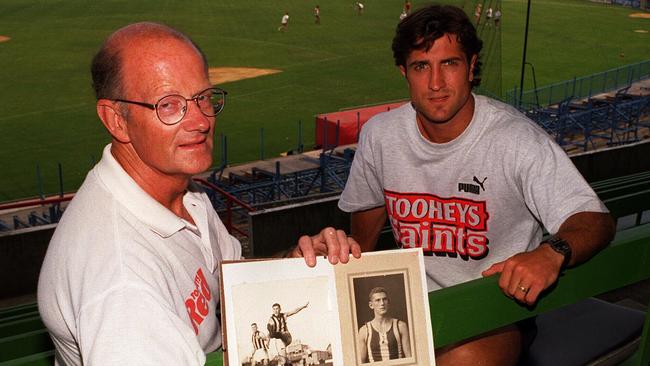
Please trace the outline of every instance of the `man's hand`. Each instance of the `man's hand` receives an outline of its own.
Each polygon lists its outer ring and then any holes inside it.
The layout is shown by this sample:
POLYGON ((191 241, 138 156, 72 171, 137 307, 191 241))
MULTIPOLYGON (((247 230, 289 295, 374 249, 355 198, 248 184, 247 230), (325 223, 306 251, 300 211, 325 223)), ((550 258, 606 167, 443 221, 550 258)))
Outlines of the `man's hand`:
POLYGON ((558 277, 564 257, 555 251, 547 245, 543 245, 530 252, 519 253, 501 262, 495 263, 486 270, 481 273, 485 277, 498 273, 502 273, 499 279, 499 286, 506 295, 520 302, 530 305, 535 303, 540 293, 554 283, 558 277))
POLYGON ((287 253, 287 257, 303 257, 308 266, 313 267, 316 265, 316 257, 320 255, 326 255, 332 264, 336 264, 340 261, 342 263, 348 263, 350 253, 356 258, 360 258, 361 254, 361 250, 359 245, 353 238, 348 236, 343 230, 337 230, 331 227, 326 227, 318 234, 311 237, 307 235, 300 237, 297 246, 287 253))
MULTIPOLYGON (((530 252, 516 254, 502 262, 496 263, 482 273, 483 276, 489 276, 500 272, 499 285, 506 295, 526 304, 531 305, 535 303, 540 293, 556 281, 560 272, 564 257, 555 251, 548 245, 544 244, 530 252)), ((586 261, 607 245, 613 238, 615 231, 615 222, 609 214, 596 212, 581 212, 572 215, 562 223, 556 235, 568 242, 572 250, 571 261, 567 264, 570 267, 586 261)))

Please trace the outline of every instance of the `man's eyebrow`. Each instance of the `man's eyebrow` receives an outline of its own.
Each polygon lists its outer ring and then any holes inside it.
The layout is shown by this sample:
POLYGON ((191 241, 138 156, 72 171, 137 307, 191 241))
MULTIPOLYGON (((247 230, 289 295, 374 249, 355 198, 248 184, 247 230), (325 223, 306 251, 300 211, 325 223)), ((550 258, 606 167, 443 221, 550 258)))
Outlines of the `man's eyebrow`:
POLYGON ((425 60, 417 60, 410 62, 407 66, 409 67, 417 65, 429 64, 429 61, 425 60))
POLYGON ((441 61, 441 62, 456 61, 463 60, 463 57, 459 56, 453 56, 451 57, 446 58, 442 60, 441 61))

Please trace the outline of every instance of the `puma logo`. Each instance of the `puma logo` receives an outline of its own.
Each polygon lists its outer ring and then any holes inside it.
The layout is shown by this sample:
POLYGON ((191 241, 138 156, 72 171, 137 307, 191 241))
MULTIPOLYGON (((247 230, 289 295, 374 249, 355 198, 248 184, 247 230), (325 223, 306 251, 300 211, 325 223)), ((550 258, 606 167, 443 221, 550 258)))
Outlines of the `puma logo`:
POLYGON ((483 190, 484 192, 485 190, 483 183, 487 180, 487 177, 486 177, 481 181, 475 176, 473 176, 473 181, 477 183, 483 190))

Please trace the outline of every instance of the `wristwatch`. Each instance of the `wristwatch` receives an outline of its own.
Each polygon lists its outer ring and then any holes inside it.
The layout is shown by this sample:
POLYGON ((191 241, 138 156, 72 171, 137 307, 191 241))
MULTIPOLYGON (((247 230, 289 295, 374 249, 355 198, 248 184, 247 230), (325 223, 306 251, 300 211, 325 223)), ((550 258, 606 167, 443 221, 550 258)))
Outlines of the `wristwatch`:
POLYGON ((558 253, 563 254, 564 258, 561 268, 563 270, 567 267, 571 259, 572 253, 572 249, 565 240, 557 236, 551 236, 551 237, 543 241, 540 245, 544 244, 548 244, 552 249, 558 253))

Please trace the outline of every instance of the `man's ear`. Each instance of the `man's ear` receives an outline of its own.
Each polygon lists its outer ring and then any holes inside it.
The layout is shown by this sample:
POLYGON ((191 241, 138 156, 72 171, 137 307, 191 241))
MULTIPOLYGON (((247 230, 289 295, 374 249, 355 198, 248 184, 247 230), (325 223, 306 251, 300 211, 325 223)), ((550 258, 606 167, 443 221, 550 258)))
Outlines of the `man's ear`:
POLYGON ((402 75, 406 78, 406 70, 405 66, 401 65, 399 65, 399 69, 402 75))
POLYGON ((127 122, 123 115, 117 102, 112 101, 105 99, 98 99, 96 106, 96 110, 99 117, 106 128, 113 138, 118 141, 124 143, 130 142, 127 122))
POLYGON ((469 75, 469 82, 472 82, 474 79, 474 69, 475 69, 478 57, 478 55, 474 54, 476 55, 473 55, 470 62, 469 75))

